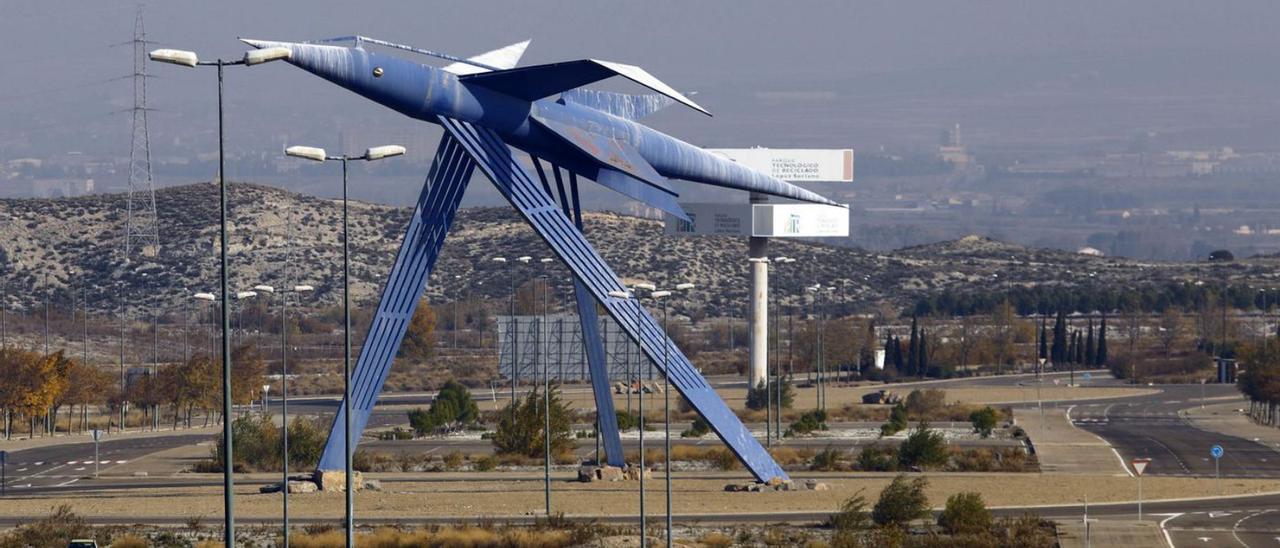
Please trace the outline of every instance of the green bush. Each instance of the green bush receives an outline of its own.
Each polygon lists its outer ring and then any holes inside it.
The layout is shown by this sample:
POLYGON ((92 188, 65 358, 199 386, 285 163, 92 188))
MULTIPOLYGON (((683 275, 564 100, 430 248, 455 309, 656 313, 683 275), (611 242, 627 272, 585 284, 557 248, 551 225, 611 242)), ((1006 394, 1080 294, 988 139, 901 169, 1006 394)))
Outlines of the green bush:
POLYGON ((900 467, 907 469, 918 467, 923 469, 940 467, 946 464, 949 457, 947 443, 942 433, 929 429, 927 423, 921 422, 918 426, 898 448, 898 462, 900 467))
POLYGON ((640 426, 640 419, 639 415, 620 410, 615 410, 615 415, 619 431, 626 431, 636 429, 640 426))
POLYGON ((975 432, 980 434, 981 438, 989 438, 998 422, 998 416, 996 410, 989 406, 980 409, 976 410, 971 413, 969 418, 975 432))
MULTIPOLYGON (((276 426, 270 416, 251 414, 236 419, 232 424, 232 434, 235 442, 234 453, 236 471, 256 471, 261 472, 278 471, 282 469, 282 454, 283 450, 280 429, 276 426)), ((324 445, 322 427, 313 419, 297 416, 289 424, 289 446, 290 466, 299 468, 315 466, 319 461, 324 445)), ((224 440, 220 435, 209 462, 202 463, 196 468, 203 472, 222 472, 224 440)))
POLYGON ((416 434, 420 436, 464 429, 479 421, 479 410, 468 389, 455 381, 449 380, 441 389, 428 410, 416 409, 408 412, 408 418, 416 434))
POLYGON ((773 380, 767 383, 763 381, 749 390, 745 404, 748 409, 757 410, 765 409, 767 403, 776 405, 779 395, 775 390, 781 389, 781 407, 787 409, 793 407, 794 393, 790 378, 785 378, 780 382, 773 380))
POLYGON ((889 419, 881 428, 880 437, 891 436, 907 428, 908 424, 908 415, 907 408, 902 403, 898 403, 891 409, 889 419))
POLYGON ((73 538, 94 538, 93 530, 86 520, 73 512, 71 505, 63 504, 52 509, 52 513, 33 522, 20 526, 0 535, 0 548, 16 548, 54 546, 66 546, 73 538))
MULTIPOLYGON (((510 404, 499 413, 499 421, 491 440, 496 451, 501 454, 512 454, 530 457, 542 457, 544 452, 544 427, 546 420, 543 397, 540 388, 536 387, 523 400, 510 404)), ((550 428, 551 452, 556 456, 572 450, 574 443, 572 434, 570 410, 561 398, 557 386, 553 385, 548 394, 548 405, 550 409, 550 428)))
POLYGON ((696 438, 701 437, 710 432, 710 426, 708 422, 700 416, 692 421, 690 428, 681 432, 681 438, 696 438))
POLYGON ((992 524, 992 516, 985 504, 980 494, 972 492, 961 492, 949 496, 944 509, 938 518, 938 525, 952 534, 974 534, 989 530, 992 524))
POLYGON ((786 433, 787 436, 791 436, 808 434, 817 431, 823 431, 829 429, 824 421, 828 418, 826 412, 822 410, 815 410, 804 413, 796 422, 791 424, 786 433))
POLYGON ((814 456, 810 466, 810 470, 819 471, 834 471, 840 469, 839 459, 841 455, 840 451, 830 446, 828 446, 814 456))
POLYGON ((925 517, 929 514, 928 500, 924 491, 928 484, 926 479, 922 477, 911 479, 904 475, 898 475, 892 481, 881 493, 872 510, 871 518, 877 525, 903 527, 911 521, 925 517))
POLYGON ((856 466, 859 470, 866 471, 876 471, 883 472, 896 470, 898 460, 896 448, 879 448, 872 446, 867 446, 861 450, 856 460, 856 466))

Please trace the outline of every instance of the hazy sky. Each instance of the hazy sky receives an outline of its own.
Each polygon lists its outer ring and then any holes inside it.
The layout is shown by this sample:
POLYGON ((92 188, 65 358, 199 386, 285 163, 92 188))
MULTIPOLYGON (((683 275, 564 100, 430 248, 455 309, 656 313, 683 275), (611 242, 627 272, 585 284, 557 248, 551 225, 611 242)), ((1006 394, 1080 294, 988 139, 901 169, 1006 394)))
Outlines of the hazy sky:
MULTIPOLYGON (((771 2, 748 0, 608 2, 244 1, 187 1, 156 2, 145 7, 148 37, 160 46, 195 50, 207 57, 237 58, 245 51, 236 36, 291 40, 361 34, 466 56, 528 38, 533 39, 524 64, 593 57, 641 65, 679 89, 701 91, 698 101, 718 115, 711 120, 688 112, 663 113, 652 123, 697 143, 740 145, 743 132, 760 126, 781 145, 814 143, 848 127, 858 127, 831 145, 863 147, 916 139, 952 122, 981 117, 966 105, 941 103, 942 113, 894 135, 893 119, 880 122, 913 96, 963 91, 969 83, 1035 90, 1041 74, 1025 78, 1029 83, 1004 83, 1007 73, 1102 74, 1101 83, 1079 92, 1078 104, 1090 104, 1094 93, 1131 85, 1134 79, 1151 79, 1160 94, 1180 94, 1207 81, 1227 91, 1256 94, 1259 80, 1273 86, 1279 48, 1280 3, 1272 0, 1206 2, 1189 0, 1032 2, 1024 1, 827 1, 771 2), (832 91, 846 95, 879 93, 899 102, 850 102, 803 111, 786 104, 767 109, 731 95, 761 91, 832 91)), ((113 112, 131 105, 130 82, 112 79, 131 73, 128 48, 110 47, 131 37, 136 3, 101 0, 1 1, 0 28, 7 45, 0 53, 0 160, 32 135, 56 135, 56 146, 128 151, 128 115, 113 112)), ((228 70, 228 101, 233 110, 228 138, 237 145, 259 147, 301 137, 290 129, 308 127, 307 140, 332 147, 337 134, 317 135, 314 126, 404 125, 406 121, 291 67, 275 64, 228 70)), ((153 151, 162 156, 182 144, 212 151, 212 71, 150 65, 153 151)), ((1101 114, 1092 132, 1110 131, 1120 122, 1101 114)), ((1000 138, 999 132, 978 130, 975 141, 1000 138)), ((1212 96, 1220 91, 1211 86, 1195 93, 1212 96)), ((978 94, 1004 89, 978 86, 978 94)))

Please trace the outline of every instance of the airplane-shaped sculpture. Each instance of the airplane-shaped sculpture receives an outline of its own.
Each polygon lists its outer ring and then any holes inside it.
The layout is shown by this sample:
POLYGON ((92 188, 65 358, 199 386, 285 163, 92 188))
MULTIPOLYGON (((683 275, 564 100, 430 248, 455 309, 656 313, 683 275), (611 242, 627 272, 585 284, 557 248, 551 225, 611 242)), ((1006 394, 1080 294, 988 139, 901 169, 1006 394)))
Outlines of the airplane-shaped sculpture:
MULTIPOLYGON (((242 40, 257 49, 274 48, 292 64, 405 115, 442 126, 445 130, 352 376, 352 432, 357 439, 365 427, 474 169, 478 166, 572 272, 600 429, 609 464, 623 466, 623 457, 594 303, 599 302, 760 482, 787 476, 636 299, 609 296, 627 290, 583 236, 577 179, 582 177, 686 220, 668 179, 679 179, 810 202, 839 205, 816 194, 748 168, 636 122, 640 118, 676 101, 709 116, 702 107, 637 66, 590 59, 515 68, 528 41, 465 59, 363 37, 354 36, 307 43, 242 40), (583 85, 620 75, 657 93, 633 95, 582 89, 583 85), (454 62, 441 69, 363 48, 366 42, 443 58, 454 62), (530 155, 537 179, 513 154, 512 147, 530 155), (542 162, 549 162, 555 186, 554 192, 542 162), (356 47, 332 45, 351 40, 356 47)), ((344 417, 338 412, 318 468, 343 469, 344 417)))

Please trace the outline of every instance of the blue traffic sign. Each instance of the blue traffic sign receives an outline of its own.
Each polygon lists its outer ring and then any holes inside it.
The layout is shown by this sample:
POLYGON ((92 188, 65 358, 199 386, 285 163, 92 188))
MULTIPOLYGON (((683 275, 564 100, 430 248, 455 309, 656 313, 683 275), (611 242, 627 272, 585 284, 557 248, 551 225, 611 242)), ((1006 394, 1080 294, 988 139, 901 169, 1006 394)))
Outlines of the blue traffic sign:
POLYGON ((1083 377, 1084 381, 1090 381, 1091 379, 1091 373, 1087 372, 1085 372, 1084 374, 1083 372, 1083 377))
POLYGON ((1213 458, 1218 459, 1222 457, 1224 453, 1224 449, 1219 445, 1213 445, 1210 450, 1210 453, 1213 458))

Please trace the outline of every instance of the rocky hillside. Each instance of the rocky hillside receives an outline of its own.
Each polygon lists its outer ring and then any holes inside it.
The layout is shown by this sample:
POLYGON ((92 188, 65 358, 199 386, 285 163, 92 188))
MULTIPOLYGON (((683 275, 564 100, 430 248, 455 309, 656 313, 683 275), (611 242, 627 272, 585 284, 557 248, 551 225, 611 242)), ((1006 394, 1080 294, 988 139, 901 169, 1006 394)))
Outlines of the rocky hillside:
MULTIPOLYGON (((162 248, 158 256, 120 260, 125 196, 107 195, 51 200, 0 200, 0 272, 10 305, 32 305, 46 286, 60 302, 85 283, 95 309, 113 307, 118 289, 133 303, 158 300, 172 306, 196 291, 212 291, 217 283, 217 192, 213 185, 201 184, 163 189, 157 193, 162 248)), ((883 254, 803 242, 773 240, 769 255, 795 257, 798 262, 774 267, 772 279, 776 294, 789 304, 800 304, 804 287, 817 283, 837 287, 833 296, 854 305, 906 305, 920 296, 946 289, 984 291, 1043 284, 1066 286, 1161 283, 1171 280, 1217 280, 1219 275, 1206 264, 1141 262, 1027 248, 972 236, 883 254)), ((340 203, 251 184, 235 184, 230 190, 232 288, 239 291, 261 283, 278 286, 299 283, 314 284, 316 304, 333 304, 341 297, 340 203)), ((628 280, 647 280, 664 287, 691 280, 699 287, 681 308, 714 316, 741 309, 745 301, 747 270, 745 239, 666 237, 659 222, 606 213, 588 213, 585 223, 588 237, 620 276, 628 280)), ((430 283, 429 296, 435 301, 474 296, 499 298, 507 296, 512 276, 525 281, 544 272, 539 265, 504 267, 489 260, 497 256, 550 256, 547 248, 512 210, 485 208, 460 211, 430 283)), ((366 203, 351 203, 353 297, 356 302, 373 302, 393 259, 410 210, 366 203)), ((1277 259, 1241 260, 1230 267, 1233 278, 1272 283, 1277 259)), ((557 264, 544 271, 555 279, 567 281, 567 272, 557 264)))

